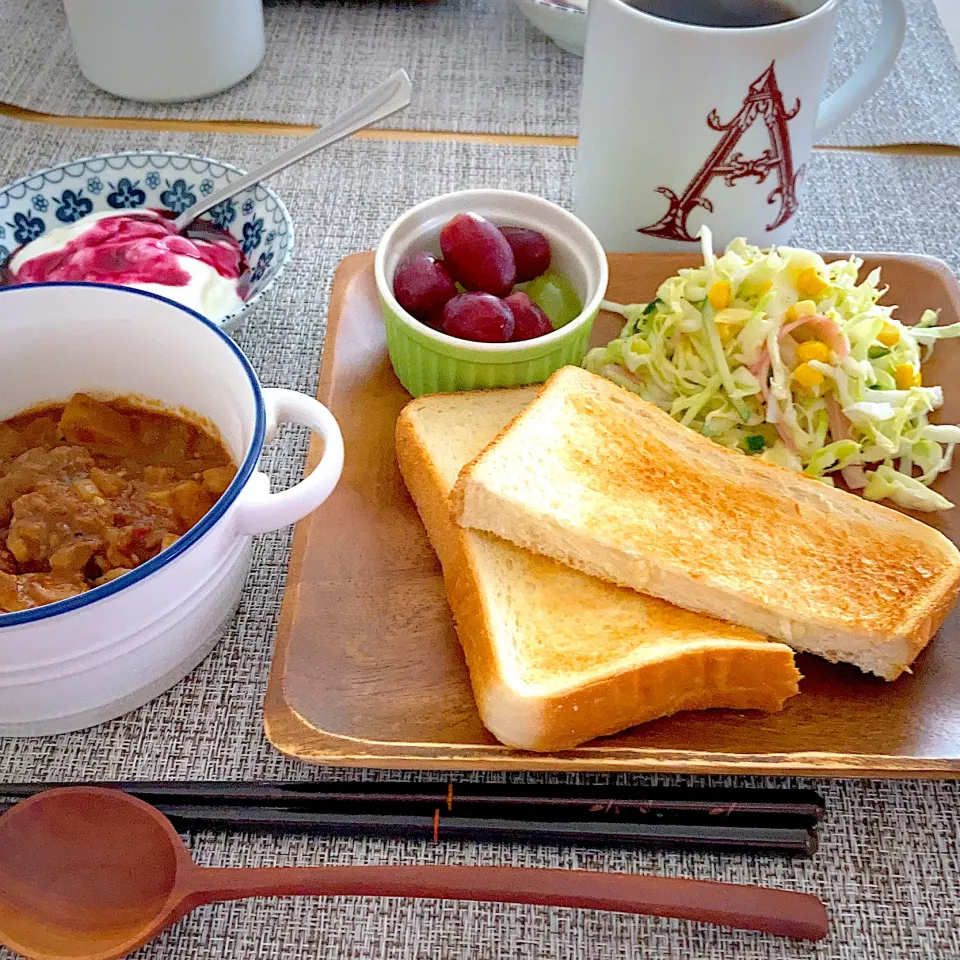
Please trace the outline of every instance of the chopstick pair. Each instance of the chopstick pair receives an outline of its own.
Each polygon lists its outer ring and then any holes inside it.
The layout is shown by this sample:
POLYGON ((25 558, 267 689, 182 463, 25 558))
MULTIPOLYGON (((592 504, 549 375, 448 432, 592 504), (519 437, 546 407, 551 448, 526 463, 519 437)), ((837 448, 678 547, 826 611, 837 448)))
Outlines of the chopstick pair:
MULTIPOLYGON (((825 814, 824 800, 813 791, 770 789, 641 788, 556 785, 420 783, 184 782, 122 782, 87 784, 121 789, 158 807, 181 832, 238 830, 258 832, 398 837, 431 841, 472 840, 516 843, 685 847, 811 857, 818 847, 817 827, 825 814)), ((53 787, 79 784, 0 783, 0 814, 19 800, 53 787)))

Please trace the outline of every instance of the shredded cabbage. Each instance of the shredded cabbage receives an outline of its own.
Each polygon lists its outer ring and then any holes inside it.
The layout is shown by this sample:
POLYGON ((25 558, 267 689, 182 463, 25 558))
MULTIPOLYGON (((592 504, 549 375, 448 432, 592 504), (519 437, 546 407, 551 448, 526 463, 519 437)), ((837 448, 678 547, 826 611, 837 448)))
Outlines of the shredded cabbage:
POLYGON ((711 232, 704 226, 700 234, 704 266, 684 269, 661 283, 651 303, 625 305, 604 301, 603 308, 621 315, 625 322, 619 338, 586 354, 584 366, 659 406, 680 422, 729 447, 833 484, 833 475, 841 471, 848 485, 872 500, 886 499, 913 510, 943 510, 954 506, 928 486, 951 466, 955 445, 960 442, 960 426, 929 424, 928 415, 943 404, 942 387, 921 385, 920 369, 939 340, 960 336, 960 323, 937 327, 938 313, 926 309, 915 324, 907 325, 894 316, 897 307, 878 305, 886 291, 877 268, 858 283, 862 261, 855 257, 828 263, 811 251, 787 247, 764 250, 736 238, 719 257, 713 253, 711 232))

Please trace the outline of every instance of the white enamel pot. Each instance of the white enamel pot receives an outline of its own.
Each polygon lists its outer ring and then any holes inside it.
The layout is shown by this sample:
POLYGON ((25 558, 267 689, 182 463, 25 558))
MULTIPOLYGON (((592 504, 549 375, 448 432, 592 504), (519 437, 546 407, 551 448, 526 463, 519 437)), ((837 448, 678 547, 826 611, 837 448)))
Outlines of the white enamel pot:
POLYGON ((45 284, 0 289, 0 421, 41 403, 64 401, 76 391, 140 396, 198 414, 214 425, 239 466, 236 478, 210 512, 174 545, 130 573, 79 596, 31 610, 0 615, 0 737, 63 733, 112 719, 147 702, 180 680, 209 653, 233 618, 250 563, 252 536, 291 524, 321 505, 335 487, 343 466, 343 440, 333 416, 314 398, 283 389, 262 389, 249 362, 229 337, 193 311, 150 293, 100 284, 45 284), (264 447, 286 421, 307 425, 324 439, 324 456, 310 474, 287 490, 271 494, 269 478, 257 468, 264 447))

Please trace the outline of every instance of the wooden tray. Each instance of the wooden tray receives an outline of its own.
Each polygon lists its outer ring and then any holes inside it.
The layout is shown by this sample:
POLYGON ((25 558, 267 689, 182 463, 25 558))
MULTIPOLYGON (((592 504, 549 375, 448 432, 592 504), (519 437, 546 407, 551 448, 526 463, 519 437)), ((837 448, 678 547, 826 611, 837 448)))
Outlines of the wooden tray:
MULTIPOLYGON (((318 395, 340 421, 348 454, 343 479, 328 503, 298 525, 265 708, 266 735, 279 750, 303 761, 338 765, 443 769, 507 769, 705 772, 953 777, 960 774, 960 606, 909 674, 890 684, 809 656, 800 656, 801 691, 781 713, 769 715, 720 710, 676 715, 554 756, 525 753, 500 746, 480 724, 445 596, 440 568, 394 462, 394 424, 408 398, 389 364, 373 277, 373 254, 364 252, 343 260, 335 279, 318 395)), ((904 319, 915 319, 923 307, 941 308, 943 324, 960 319, 960 289, 944 264, 928 258, 878 254, 865 257, 867 269, 878 264, 904 319)), ((610 298, 625 302, 651 300, 659 282, 696 258, 672 255, 611 255, 610 298)), ((924 374, 947 388, 944 422, 960 422, 960 342, 942 342, 924 374)), ((956 542, 960 536, 960 508, 931 520, 956 542)), ((619 332, 619 319, 601 314, 594 339, 604 343, 619 332)), ((960 464, 943 481, 942 493, 960 502, 960 464)))

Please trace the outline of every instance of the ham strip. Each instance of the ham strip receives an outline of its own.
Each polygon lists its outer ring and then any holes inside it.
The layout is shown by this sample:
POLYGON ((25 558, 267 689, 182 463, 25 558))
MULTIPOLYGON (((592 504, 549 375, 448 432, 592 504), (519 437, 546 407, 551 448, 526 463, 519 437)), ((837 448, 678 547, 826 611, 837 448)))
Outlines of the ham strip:
POLYGON ((842 469, 841 473, 846 484, 851 490, 857 490, 865 488, 868 482, 865 471, 861 465, 857 464, 853 464, 842 469))
POLYGON ((784 363, 787 367, 793 369, 796 365, 796 354, 797 342, 789 335, 778 337, 778 342, 782 359, 784 363))
POLYGON ((818 315, 802 317, 783 326, 778 333, 778 339, 782 339, 796 329, 802 326, 811 328, 820 340, 826 344, 841 359, 847 358, 850 351, 849 344, 839 325, 830 318, 818 315))
POLYGON ((787 427, 779 417, 775 425, 778 432, 786 447, 794 454, 799 455, 799 452, 794 440, 787 427))
MULTIPOLYGON (((835 441, 851 439, 850 423, 848 419, 843 413, 837 398, 833 393, 828 393, 824 398, 831 438, 835 441)), ((863 489, 868 484, 866 473, 861 465, 853 464, 842 469, 841 474, 847 486, 852 490, 863 489)))
MULTIPOLYGON (((772 401, 770 396, 769 379, 771 367, 771 359, 767 346, 763 344, 756 360, 746 367, 758 380, 763 398, 769 412, 772 401)), ((795 454, 799 453, 790 431, 778 416, 774 423, 780 437, 788 449, 795 454)))
POLYGON ((757 378, 760 384, 761 391, 766 399, 768 392, 768 381, 771 365, 770 356, 766 344, 763 344, 756 360, 751 364, 747 365, 747 368, 753 376, 757 378))
MULTIPOLYGON (((790 335, 792 331, 802 326, 810 327, 821 340, 841 359, 849 355, 849 344, 839 325, 833 319, 817 315, 803 317, 784 325, 779 331, 777 337, 787 366, 793 366, 797 344, 790 335)), ((769 382, 771 360, 768 348, 764 344, 755 360, 746 367, 758 381, 762 395, 769 411, 771 400, 769 382)), ((851 435, 848 420, 843 414, 835 395, 828 393, 824 398, 826 405, 831 436, 835 440, 849 439, 851 435)), ((860 489, 867 484, 865 472, 858 464, 845 468, 842 472, 846 483, 852 489, 860 489)), ((774 424, 783 443, 794 454, 800 454, 791 433, 779 415, 774 424)))
POLYGON ((823 398, 825 403, 830 434, 834 441, 850 439, 851 435, 849 421, 843 413, 835 393, 827 393, 823 398))

